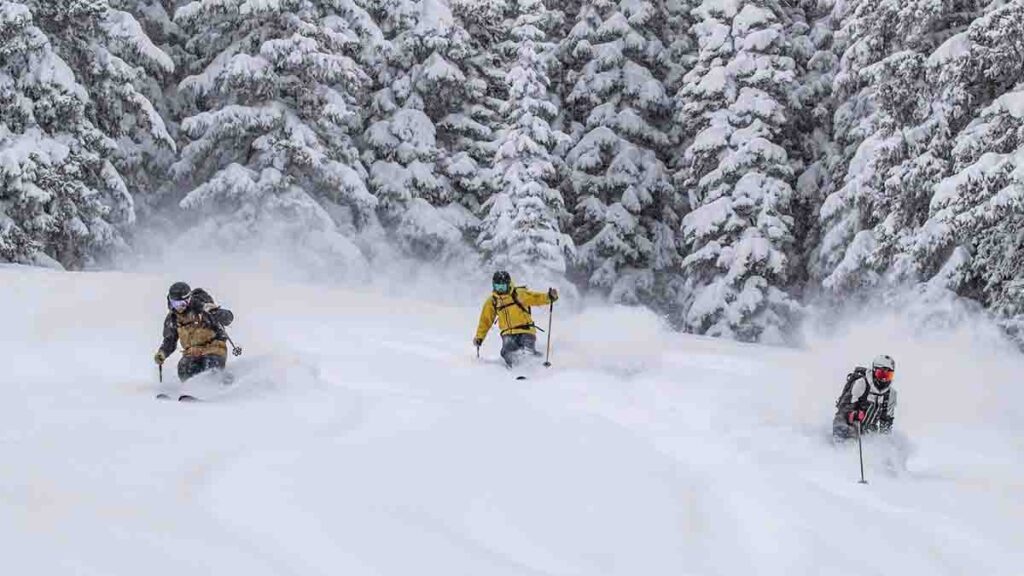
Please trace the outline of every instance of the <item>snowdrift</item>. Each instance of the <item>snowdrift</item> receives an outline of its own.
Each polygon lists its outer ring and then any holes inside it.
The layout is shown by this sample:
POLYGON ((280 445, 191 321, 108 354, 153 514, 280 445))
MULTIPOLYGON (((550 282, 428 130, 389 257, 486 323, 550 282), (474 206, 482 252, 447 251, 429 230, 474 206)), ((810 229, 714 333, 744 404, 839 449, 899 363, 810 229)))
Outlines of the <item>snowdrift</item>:
POLYGON ((469 343, 483 296, 457 306, 431 289, 366 291, 293 284, 255 274, 205 274, 192 279, 237 313, 231 332, 247 353, 229 363, 237 378, 230 395, 202 404, 158 403, 152 354, 159 343, 164 291, 173 278, 153 274, 69 273, 0 267, 3 369, 0 373, 0 536, 7 568, 18 574, 367 574, 583 575, 778 574, 1019 574, 1024 561, 1019 532, 1024 511, 1021 358, 978 330, 927 339, 883 318, 811 342, 805 350, 753 346, 668 333, 648 312, 621 308, 559 309, 555 321, 554 368, 518 383, 499 365, 493 332, 478 362, 469 343), (833 403, 847 369, 884 350, 897 358, 900 399, 896 437, 865 442, 867 486, 859 486, 855 447, 832 447, 828 438, 833 403))

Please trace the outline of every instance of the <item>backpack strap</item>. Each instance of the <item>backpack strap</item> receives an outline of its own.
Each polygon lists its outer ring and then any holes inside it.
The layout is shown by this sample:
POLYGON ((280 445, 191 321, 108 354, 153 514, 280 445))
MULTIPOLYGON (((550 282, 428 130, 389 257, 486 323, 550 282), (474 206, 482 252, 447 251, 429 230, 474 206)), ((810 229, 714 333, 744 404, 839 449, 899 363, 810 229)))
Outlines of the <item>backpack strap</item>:
POLYGON ((505 305, 499 305, 497 296, 492 294, 492 302, 495 308, 495 311, 498 312, 514 305, 519 307, 523 312, 529 315, 532 315, 531 309, 523 305, 519 300, 516 292, 517 288, 513 287, 510 294, 513 302, 505 305))
MULTIPOLYGON (((518 306, 523 312, 532 317, 532 313, 530 308, 523 305, 518 299, 516 291, 518 287, 513 287, 510 294, 513 302, 499 307, 498 296, 492 295, 492 302, 495 308, 496 316, 495 322, 497 322, 497 312, 512 306, 518 306)), ((518 326, 510 327, 502 331, 502 336, 514 330, 531 329, 535 329, 541 332, 545 331, 536 325, 531 321, 530 323, 518 326)))
POLYGON ((519 301, 517 296, 516 287, 513 287, 511 294, 514 303, 524 312, 529 315, 532 315, 532 312, 530 308, 526 307, 519 301))

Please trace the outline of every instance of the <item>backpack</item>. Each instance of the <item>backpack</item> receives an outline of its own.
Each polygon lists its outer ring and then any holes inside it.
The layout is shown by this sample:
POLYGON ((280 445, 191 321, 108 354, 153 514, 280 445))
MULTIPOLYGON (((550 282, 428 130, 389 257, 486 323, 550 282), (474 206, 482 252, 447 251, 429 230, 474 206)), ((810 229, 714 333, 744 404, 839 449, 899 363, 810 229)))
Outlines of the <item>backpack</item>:
MULTIPOLYGON (((836 408, 838 408, 844 403, 843 400, 851 395, 852 385, 858 380, 862 378, 866 378, 867 372, 867 368, 859 366, 856 366, 852 372, 847 375, 846 382, 842 391, 835 404, 836 408)), ((850 398, 849 403, 852 404, 856 403, 857 399, 850 398)))
POLYGON ((197 302, 199 305, 210 303, 216 303, 212 297, 208 292, 201 288, 196 288, 191 291, 191 298, 193 302, 197 302))
POLYGON ((216 333, 216 339, 227 339, 227 334, 224 328, 217 319, 209 313, 202 310, 204 304, 215 304, 215 300, 208 292, 201 288, 194 288, 191 293, 191 301, 190 308, 194 307, 201 317, 205 319, 212 327, 216 333))

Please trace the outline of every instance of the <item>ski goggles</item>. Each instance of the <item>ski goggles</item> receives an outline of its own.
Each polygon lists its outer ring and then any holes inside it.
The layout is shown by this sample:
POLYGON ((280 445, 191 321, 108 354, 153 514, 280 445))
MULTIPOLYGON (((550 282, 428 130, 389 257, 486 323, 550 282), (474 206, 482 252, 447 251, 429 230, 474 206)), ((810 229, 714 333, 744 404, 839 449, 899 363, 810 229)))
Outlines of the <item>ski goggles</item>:
POLYGON ((174 311, 180 312, 186 309, 189 303, 188 299, 177 300, 175 299, 171 299, 167 301, 169 305, 174 311))
POLYGON ((874 368, 873 373, 874 381, 891 383, 894 378, 894 371, 890 369, 886 368, 874 368))
POLYGON ((498 293, 507 293, 511 286, 507 283, 494 283, 493 286, 494 291, 498 293))

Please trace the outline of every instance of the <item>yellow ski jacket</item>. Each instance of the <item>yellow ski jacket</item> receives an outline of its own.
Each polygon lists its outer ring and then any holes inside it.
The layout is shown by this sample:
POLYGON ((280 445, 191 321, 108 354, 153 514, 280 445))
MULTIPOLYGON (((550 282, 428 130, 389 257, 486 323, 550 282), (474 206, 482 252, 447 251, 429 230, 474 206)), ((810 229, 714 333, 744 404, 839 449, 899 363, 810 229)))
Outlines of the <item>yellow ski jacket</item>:
POLYGON ((497 320, 501 335, 514 334, 536 334, 530 308, 534 306, 542 306, 550 303, 551 299, 547 293, 530 291, 522 287, 513 287, 509 294, 494 293, 484 302, 476 334, 477 339, 483 340, 489 331, 492 324, 497 320))

